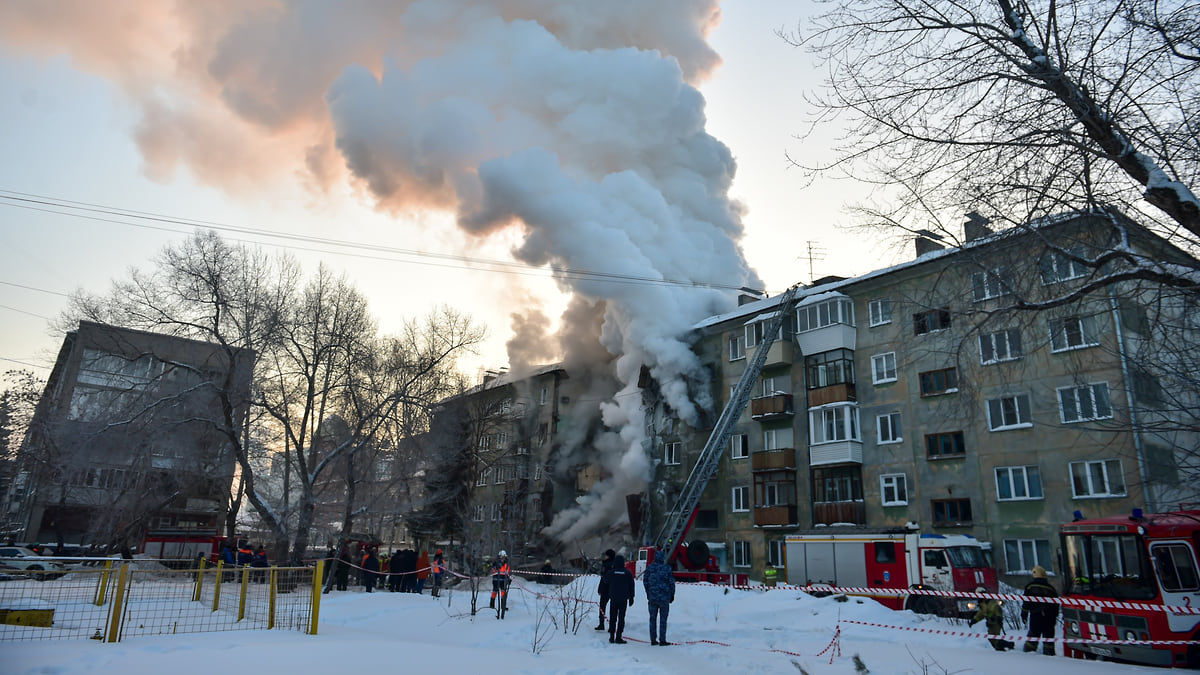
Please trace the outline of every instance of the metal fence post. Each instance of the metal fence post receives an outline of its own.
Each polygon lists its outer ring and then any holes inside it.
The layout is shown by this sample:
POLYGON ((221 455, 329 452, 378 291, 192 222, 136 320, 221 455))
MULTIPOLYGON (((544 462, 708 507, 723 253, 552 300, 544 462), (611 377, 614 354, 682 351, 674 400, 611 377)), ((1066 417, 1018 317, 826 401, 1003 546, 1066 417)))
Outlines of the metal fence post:
POLYGON ((240 622, 244 619, 245 615, 247 597, 250 573, 250 568, 246 565, 242 570, 238 616, 237 620, 240 622))
POLYGON ((319 608, 322 595, 322 582, 325 560, 318 560, 313 572, 312 591, 312 603, 311 622, 309 632, 310 635, 316 635, 318 631, 319 608))
POLYGON ((127 564, 122 564, 119 570, 111 606, 107 642, 111 643, 119 641, 121 627, 121 620, 125 609, 127 585, 131 575, 131 566, 127 564))
POLYGON ((112 560, 110 559, 105 561, 105 568, 99 577, 98 585, 96 590, 94 602, 95 606, 102 606, 106 599, 107 588, 111 572, 112 560))
POLYGON ((193 600, 195 602, 199 602, 201 598, 202 592, 203 578, 206 560, 200 558, 198 569, 196 573, 195 590, 194 589, 193 600))
POLYGON ((267 625, 268 630, 274 628, 276 615, 277 569, 277 567, 271 566, 269 573, 269 601, 267 625))
POLYGON ((223 561, 218 560, 214 591, 214 596, 213 600, 212 611, 215 612, 219 610, 220 599, 223 574, 223 561))

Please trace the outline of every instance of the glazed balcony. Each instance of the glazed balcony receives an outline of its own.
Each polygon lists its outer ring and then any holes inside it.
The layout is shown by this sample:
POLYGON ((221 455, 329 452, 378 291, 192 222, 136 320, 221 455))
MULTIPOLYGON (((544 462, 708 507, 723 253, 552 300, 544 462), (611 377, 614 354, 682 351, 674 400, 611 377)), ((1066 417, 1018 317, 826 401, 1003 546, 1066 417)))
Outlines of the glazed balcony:
POLYGON ((778 393, 774 395, 751 399, 751 417, 758 421, 764 421, 792 417, 794 413, 793 406, 793 395, 778 393))
POLYGON ((786 505, 754 506, 754 526, 759 527, 794 527, 799 525, 797 505, 790 504, 786 505))
POLYGON ((795 450, 791 448, 781 448, 772 450, 755 452, 751 454, 752 464, 752 471, 764 471, 796 468, 795 450))
POLYGON ((847 440, 824 443, 810 446, 810 466, 852 463, 862 465, 862 443, 858 441, 847 440))
MULTIPOLYGON (((773 366, 790 365, 794 362, 796 350, 793 342, 787 334, 780 339, 777 339, 773 342, 768 350, 765 363, 763 367, 768 368, 773 366)), ((757 345, 749 350, 752 351, 758 349, 757 345)), ((752 355, 748 353, 748 358, 752 355)))

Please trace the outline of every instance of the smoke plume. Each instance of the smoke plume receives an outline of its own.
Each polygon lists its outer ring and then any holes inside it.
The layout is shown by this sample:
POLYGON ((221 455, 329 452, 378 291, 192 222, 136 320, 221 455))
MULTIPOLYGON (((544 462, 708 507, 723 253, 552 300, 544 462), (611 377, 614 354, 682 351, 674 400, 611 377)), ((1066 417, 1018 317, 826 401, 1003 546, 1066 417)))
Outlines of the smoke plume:
MULTIPOLYGON (((704 99, 695 87, 720 63, 705 38, 720 19, 716 0, 424 0, 348 3, 305 2, 151 3, 154 12, 134 3, 60 2, 50 12, 45 2, 19 0, 0 5, 0 45, 43 55, 68 51, 78 66, 109 77, 142 108, 142 119, 134 133, 150 177, 168 181, 178 167, 188 167, 200 180, 238 192, 298 174, 317 191, 346 180, 367 190, 379 208, 401 215, 421 208, 453 211, 461 228, 480 237, 515 227, 520 234, 515 258, 554 270, 559 287, 574 297, 557 341, 564 363, 602 368, 595 381, 613 383, 596 409, 607 430, 591 437, 591 447, 569 449, 603 466, 610 477, 551 525, 552 533, 568 539, 621 517, 625 493, 642 491, 654 468, 643 447, 645 416, 637 389, 640 372, 647 367, 672 410, 687 422, 698 419, 692 396, 708 378, 686 337, 696 320, 731 308, 733 294, 707 285, 762 287, 740 251, 741 207, 727 196, 736 166, 729 149, 705 131, 704 99), (613 358, 590 358, 599 343, 613 358)), ((549 324, 535 312, 523 311, 513 322, 523 332, 549 324)), ((523 360, 544 356, 544 341, 530 333, 523 360)))

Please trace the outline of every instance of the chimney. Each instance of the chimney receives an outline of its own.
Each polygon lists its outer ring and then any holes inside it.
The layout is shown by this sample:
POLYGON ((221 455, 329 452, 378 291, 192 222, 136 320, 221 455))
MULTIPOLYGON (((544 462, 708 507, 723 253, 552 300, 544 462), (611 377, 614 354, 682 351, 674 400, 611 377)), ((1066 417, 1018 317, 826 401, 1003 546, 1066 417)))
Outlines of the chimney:
POLYGON ((762 299, 766 294, 762 291, 746 287, 742 287, 738 290, 742 292, 738 297, 738 305, 739 307, 762 299))
POLYGON ((939 243, 942 239, 941 236, 930 231, 922 229, 915 232, 918 235, 915 241, 916 256, 919 257, 925 254, 946 248, 943 244, 939 243))
POLYGON ((994 234, 993 230, 988 227, 990 220, 974 211, 966 214, 967 220, 964 224, 964 235, 965 241, 971 241, 994 234))

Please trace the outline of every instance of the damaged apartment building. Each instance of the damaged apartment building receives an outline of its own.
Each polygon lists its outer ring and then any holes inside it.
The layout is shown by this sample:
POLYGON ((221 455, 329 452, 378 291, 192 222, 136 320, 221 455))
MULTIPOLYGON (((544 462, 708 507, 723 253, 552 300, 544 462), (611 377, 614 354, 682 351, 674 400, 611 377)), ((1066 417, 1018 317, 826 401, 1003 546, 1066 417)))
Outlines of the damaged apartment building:
MULTIPOLYGON (((956 245, 920 236, 915 259, 854 278, 823 278, 797 291, 715 475, 706 486, 689 540, 704 540, 722 568, 760 578, 769 566, 784 574, 783 542, 785 535, 833 524, 886 527, 916 523, 924 533, 969 534, 990 545, 1002 580, 1022 586, 1036 564, 1055 573, 1057 528, 1078 512, 1087 517, 1170 510, 1196 499, 1198 439, 1196 388, 1187 374, 1198 369, 1196 288, 1164 281, 1171 269, 1198 270, 1199 262, 1146 229, 1112 214, 1074 213, 997 232, 973 213, 956 245)), ((537 530, 600 478, 585 462, 571 464, 574 482, 548 482, 546 470, 571 405, 571 373, 557 367, 483 387, 466 398, 493 397, 510 422, 476 442, 498 456, 475 477, 474 520, 520 523, 521 539, 510 538, 509 548, 537 541, 537 530)), ((696 429, 676 419, 644 389, 652 434, 646 450, 656 468, 646 493, 635 496, 624 543, 635 547, 657 529, 709 437, 712 424, 762 339, 763 326, 778 309, 779 298, 744 297, 738 309, 697 323, 694 349, 709 369, 714 409, 696 429)))

